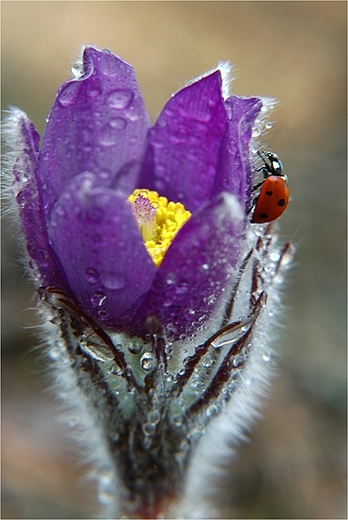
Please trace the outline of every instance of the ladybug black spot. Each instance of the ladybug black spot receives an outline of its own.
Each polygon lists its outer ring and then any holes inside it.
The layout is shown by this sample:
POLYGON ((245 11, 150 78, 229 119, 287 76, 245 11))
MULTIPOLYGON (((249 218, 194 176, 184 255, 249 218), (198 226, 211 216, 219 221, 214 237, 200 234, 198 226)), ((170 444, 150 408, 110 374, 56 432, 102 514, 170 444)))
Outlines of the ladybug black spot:
POLYGON ((272 196, 273 195, 273 191, 266 191, 265 194, 269 196, 272 196))
POLYGON ((283 206, 285 205, 285 199, 283 198, 281 199, 279 199, 278 202, 278 206, 282 207, 283 206))
POLYGON ((266 219, 270 216, 269 215, 265 213, 260 213, 259 216, 259 218, 266 219))

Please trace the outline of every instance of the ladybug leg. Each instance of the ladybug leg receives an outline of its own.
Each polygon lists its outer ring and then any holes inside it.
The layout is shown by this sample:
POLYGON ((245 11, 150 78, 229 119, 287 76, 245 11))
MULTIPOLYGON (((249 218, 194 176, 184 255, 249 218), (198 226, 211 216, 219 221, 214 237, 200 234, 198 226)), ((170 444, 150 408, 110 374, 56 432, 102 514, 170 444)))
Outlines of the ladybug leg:
MULTIPOLYGON (((250 208, 247 213, 247 215, 249 215, 255 207, 257 202, 259 198, 259 196, 256 196, 253 200, 253 201, 250 208)), ((256 186, 253 190, 253 192, 256 188, 260 186, 256 186)), ((262 182, 261 185, 263 184, 262 182)))
POLYGON ((257 184, 258 185, 253 186, 252 191, 253 192, 255 191, 263 185, 264 181, 261 182, 257 184))

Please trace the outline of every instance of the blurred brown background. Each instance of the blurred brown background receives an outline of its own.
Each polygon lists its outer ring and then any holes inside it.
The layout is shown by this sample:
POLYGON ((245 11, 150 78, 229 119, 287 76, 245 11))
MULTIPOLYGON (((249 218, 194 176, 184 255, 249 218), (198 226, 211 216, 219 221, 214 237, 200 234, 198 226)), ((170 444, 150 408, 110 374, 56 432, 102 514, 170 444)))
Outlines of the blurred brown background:
MULTIPOLYGON (((149 113, 155 119, 168 97, 188 80, 215 66, 219 60, 229 60, 236 66, 237 76, 232 89, 239 95, 258 94, 275 97, 281 101, 274 114, 276 122, 267 139, 271 149, 280 154, 290 179, 292 198, 289 208, 281 221, 282 237, 291 237, 298 246, 295 266, 284 289, 286 310, 277 350, 281 354, 278 378, 274 382, 263 420, 256 424, 249 445, 242 446, 221 487, 219 502, 224 518, 346 518, 346 401, 345 318, 346 314, 345 258, 346 247, 346 2, 89 2, 3 1, 2 6, 2 106, 15 105, 26 111, 41 133, 58 85, 67 79, 81 44, 93 44, 110 49, 134 65, 149 113)), ((89 483, 81 479, 85 473, 75 446, 65 435, 65 428, 56 420, 57 410, 53 398, 46 391, 45 371, 36 350, 35 330, 23 328, 35 322, 31 309, 33 289, 25 279, 18 262, 18 246, 11 227, 4 218, 3 301, 3 415, 2 451, 3 518, 93 518, 96 513, 93 493, 89 483)))

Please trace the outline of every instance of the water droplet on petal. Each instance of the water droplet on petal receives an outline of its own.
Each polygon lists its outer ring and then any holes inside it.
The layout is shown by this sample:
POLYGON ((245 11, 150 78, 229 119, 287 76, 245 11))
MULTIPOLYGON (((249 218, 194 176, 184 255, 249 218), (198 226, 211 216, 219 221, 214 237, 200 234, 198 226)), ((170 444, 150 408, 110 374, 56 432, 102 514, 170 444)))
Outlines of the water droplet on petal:
POLYGON ((119 138, 119 132, 115 129, 109 126, 108 126, 103 129, 102 130, 98 138, 99 145, 100 144, 104 146, 112 146, 117 143, 117 142, 119 138))
POLYGON ((100 70, 106 75, 110 77, 114 77, 118 74, 119 64, 119 60, 117 60, 111 53, 109 54, 105 52, 104 52, 101 57, 100 70))
POLYGON ((114 118, 109 122, 109 125, 113 128, 117 130, 122 130, 126 127, 127 123, 127 122, 124 118, 118 117, 114 118))
POLYGON ((86 269, 85 273, 85 277, 88 283, 89 283, 93 284, 97 282, 99 278, 99 274, 98 273, 94 268, 90 267, 91 268, 86 269))
POLYGON ((105 320, 106 319, 109 317, 109 312, 105 309, 101 309, 99 310, 98 311, 98 315, 100 318, 105 320))
POLYGON ((56 208, 56 213, 60 216, 65 216, 66 214, 66 213, 65 209, 61 206, 58 205, 56 208))
POLYGON ((178 295, 187 293, 188 289, 188 284, 185 282, 183 282, 183 283, 178 286, 177 286, 175 290, 178 295))
POLYGON ((83 73, 83 64, 81 61, 77 61, 76 64, 75 62, 71 68, 71 71, 73 75, 77 78, 81 77, 81 76, 83 73))
POLYGON ((176 273, 172 272, 170 272, 167 276, 166 280, 168 285, 172 285, 176 283, 177 277, 176 273))
POLYGON ((69 83, 59 92, 58 97, 58 101, 62 107, 67 107, 71 105, 75 102, 75 101, 79 92, 80 87, 80 83, 76 82, 73 82, 69 83))
POLYGON ((127 281, 125 275, 120 273, 108 272, 104 272, 106 273, 101 274, 100 280, 103 285, 107 288, 113 290, 117 290, 121 289, 125 286, 127 281))
POLYGON ((101 306, 102 306, 106 298, 106 297, 103 291, 96 291, 91 297, 90 299, 92 304, 94 307, 101 306))
POLYGON ((90 98, 94 98, 98 97, 101 93, 101 88, 100 81, 96 78, 92 79, 94 80, 89 80, 88 85, 87 93, 90 98))
POLYGON ((124 109, 128 107, 131 103, 133 99, 134 95, 134 94, 131 90, 125 89, 117 89, 115 90, 109 94, 108 99, 109 106, 116 109, 124 109))

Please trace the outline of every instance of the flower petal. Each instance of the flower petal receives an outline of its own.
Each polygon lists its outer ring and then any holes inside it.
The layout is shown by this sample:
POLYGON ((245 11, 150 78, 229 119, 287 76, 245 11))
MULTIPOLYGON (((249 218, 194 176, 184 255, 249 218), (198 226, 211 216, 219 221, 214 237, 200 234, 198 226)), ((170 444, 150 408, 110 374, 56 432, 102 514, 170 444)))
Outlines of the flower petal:
POLYGON ((186 87, 173 96, 167 103, 154 126, 149 133, 149 139, 142 172, 139 183, 139 188, 146 187, 157 191, 162 195, 175 202, 182 202, 188 210, 193 211, 197 209, 209 198, 215 175, 221 141, 227 124, 225 108, 221 92, 221 71, 217 71, 186 87))
POLYGON ((246 212, 248 208, 251 194, 252 184, 252 172, 250 162, 250 141, 252 134, 252 127, 254 122, 262 107, 262 101, 258 98, 243 98, 236 96, 232 96, 225 101, 228 119, 228 124, 227 131, 224 137, 214 185, 212 192, 213 197, 224 191, 235 194, 246 212))
POLYGON ((12 186, 19 208, 19 215, 28 253, 31 259, 28 265, 34 270, 34 274, 40 284, 45 285, 56 285, 67 287, 66 278, 49 244, 46 228, 44 223, 40 204, 37 181, 38 149, 39 135, 25 113, 14 107, 6 120, 4 130, 5 140, 12 150, 11 161, 11 167, 14 178, 12 186))
POLYGON ((67 275, 72 292, 84 310, 105 327, 113 329, 126 325, 132 318, 143 296, 150 287, 156 272, 156 268, 145 247, 128 201, 111 189, 98 187, 98 181, 93 174, 85 172, 74 179, 57 203, 53 211, 49 229, 54 249, 67 275))
POLYGON ((211 316, 216 315, 221 322, 223 307, 230 295, 228 289, 233 287, 236 281, 236 265, 240 252, 240 241, 244 224, 244 214, 236 197, 225 193, 194 214, 178 233, 168 251, 158 271, 154 282, 139 311, 140 328, 149 314, 155 314, 166 327, 168 335, 172 334, 177 340, 182 334, 191 335, 204 325, 211 316))
POLYGON ((61 86, 51 111, 43 139, 38 176, 44 205, 48 219, 53 206, 69 182, 77 175, 85 171, 94 173, 99 186, 110 186, 115 183, 115 178, 120 169, 127 163, 138 160, 142 157, 145 138, 150 122, 144 108, 144 103, 139 91, 134 71, 132 67, 107 50, 100 51, 91 47, 86 47, 83 54, 83 76, 68 81, 61 86))

